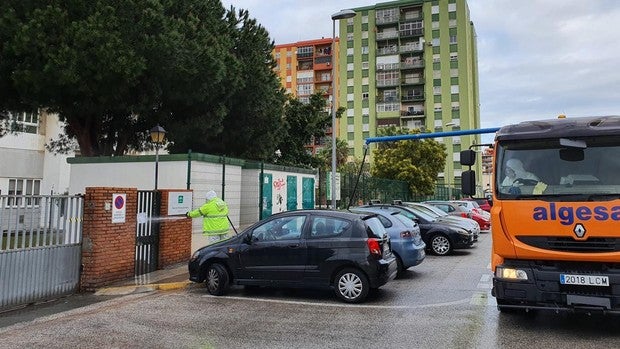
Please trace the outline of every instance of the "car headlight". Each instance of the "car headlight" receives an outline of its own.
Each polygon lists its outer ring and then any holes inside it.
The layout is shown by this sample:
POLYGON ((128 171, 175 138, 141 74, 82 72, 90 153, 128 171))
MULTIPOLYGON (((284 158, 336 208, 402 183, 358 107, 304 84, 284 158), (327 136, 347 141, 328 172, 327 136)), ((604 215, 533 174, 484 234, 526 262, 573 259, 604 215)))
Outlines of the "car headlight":
POLYGON ((199 251, 195 251, 191 256, 190 258, 190 262, 192 262, 197 259, 199 255, 199 251))
POLYGON ((498 278, 512 280, 528 280, 527 272, 524 270, 516 268, 501 267, 497 266, 499 267, 496 267, 495 276, 498 278))
POLYGON ((459 229, 457 229, 457 233, 460 235, 464 236, 465 237, 470 237, 468 236, 472 235, 474 234, 470 232, 465 230, 459 229))

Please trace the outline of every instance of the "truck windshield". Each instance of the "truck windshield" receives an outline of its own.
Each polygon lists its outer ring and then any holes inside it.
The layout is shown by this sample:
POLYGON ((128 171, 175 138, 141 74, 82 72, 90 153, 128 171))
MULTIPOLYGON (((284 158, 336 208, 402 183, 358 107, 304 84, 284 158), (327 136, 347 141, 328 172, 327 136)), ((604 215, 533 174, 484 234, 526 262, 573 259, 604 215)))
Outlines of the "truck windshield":
POLYGON ((601 137, 507 141, 498 143, 497 150, 495 185, 497 198, 507 200, 532 199, 532 198, 562 201, 612 200, 620 197, 620 136, 601 137))

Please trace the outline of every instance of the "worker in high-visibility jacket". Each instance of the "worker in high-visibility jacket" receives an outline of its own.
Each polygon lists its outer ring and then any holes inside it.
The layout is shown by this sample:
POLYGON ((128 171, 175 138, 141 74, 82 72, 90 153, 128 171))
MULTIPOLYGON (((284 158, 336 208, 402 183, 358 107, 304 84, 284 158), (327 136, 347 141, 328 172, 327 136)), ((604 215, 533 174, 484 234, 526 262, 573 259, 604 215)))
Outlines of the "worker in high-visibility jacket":
POLYGON ((209 243, 213 243, 222 240, 226 239, 229 229, 228 211, 228 206, 223 200, 219 198, 213 190, 209 190, 206 195, 206 201, 200 208, 187 212, 186 216, 190 218, 195 218, 203 216, 203 234, 209 238, 209 243))

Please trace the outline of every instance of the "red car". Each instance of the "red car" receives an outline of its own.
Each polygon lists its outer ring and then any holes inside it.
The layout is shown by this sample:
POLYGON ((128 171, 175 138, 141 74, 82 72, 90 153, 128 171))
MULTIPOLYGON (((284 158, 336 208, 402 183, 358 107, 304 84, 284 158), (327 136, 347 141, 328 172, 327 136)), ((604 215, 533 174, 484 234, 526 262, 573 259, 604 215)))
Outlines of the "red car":
POLYGON ((475 220, 480 226, 480 231, 485 231, 490 230, 491 225, 490 221, 490 217, 487 212, 479 213, 469 208, 464 205, 458 203, 458 201, 427 201, 424 203, 430 204, 437 207, 450 214, 468 218, 475 220))
POLYGON ((487 212, 490 212, 491 208, 491 206, 488 199, 484 198, 464 198, 461 200, 469 200, 476 201, 481 209, 487 212))

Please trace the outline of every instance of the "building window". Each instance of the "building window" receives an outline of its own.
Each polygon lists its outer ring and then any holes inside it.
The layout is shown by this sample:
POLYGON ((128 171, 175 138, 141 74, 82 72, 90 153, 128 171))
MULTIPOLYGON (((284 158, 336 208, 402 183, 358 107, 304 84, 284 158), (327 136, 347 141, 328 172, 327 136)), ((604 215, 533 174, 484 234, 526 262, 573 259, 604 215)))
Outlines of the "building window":
POLYGON ((448 6, 448 11, 451 12, 455 12, 456 10, 456 3, 449 3, 448 6))
POLYGON ((459 86, 457 85, 452 85, 451 88, 451 93, 454 94, 458 94, 459 92, 459 86))
POLYGON ((38 133, 39 123, 39 117, 38 113, 34 112, 14 112, 10 113, 11 127, 10 125, 12 131, 36 134, 38 133))
POLYGON ((363 46, 361 49, 361 53, 364 54, 368 54, 369 52, 369 47, 367 46, 363 46))
POLYGON ((438 5, 436 6, 432 6, 431 9, 431 13, 434 14, 439 14, 439 7, 438 5))
POLYGON ((369 93, 367 92, 363 93, 362 94, 362 98, 363 100, 367 100, 369 97, 369 93))
POLYGON ((347 41, 353 41, 354 37, 354 34, 352 33, 347 33, 347 41))
POLYGON ((8 195, 14 197, 9 197, 8 201, 8 205, 13 206, 24 206, 24 201, 21 199, 25 199, 25 205, 30 206, 35 205, 39 205, 40 199, 39 197, 34 197, 40 195, 40 179, 9 179, 8 195), (25 198, 21 196, 25 196, 25 198))

